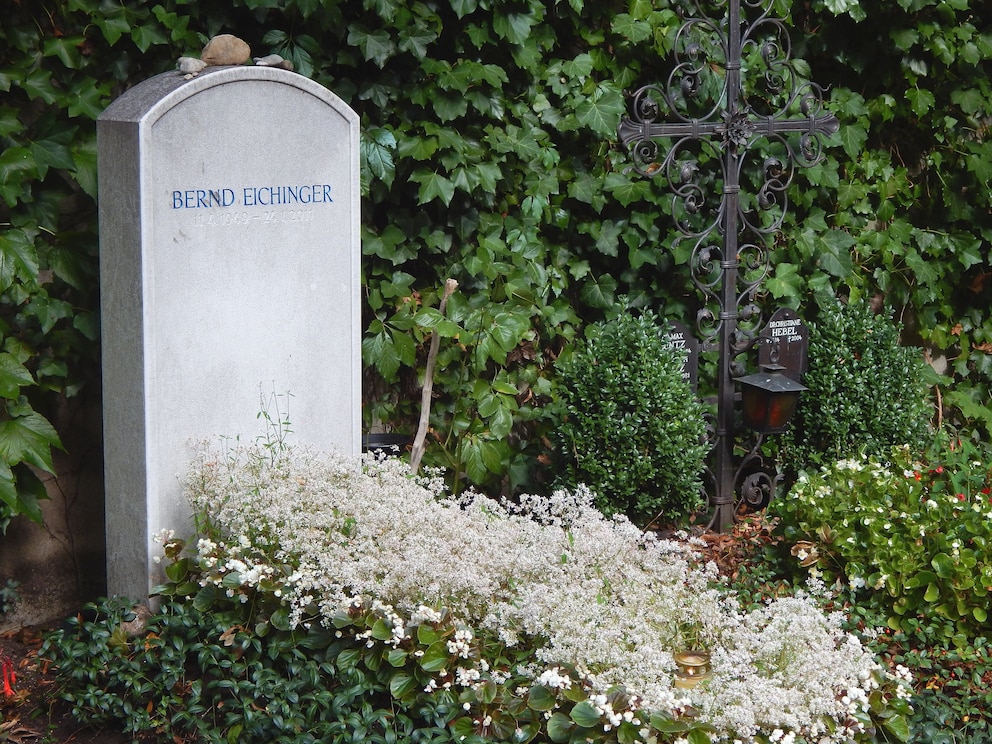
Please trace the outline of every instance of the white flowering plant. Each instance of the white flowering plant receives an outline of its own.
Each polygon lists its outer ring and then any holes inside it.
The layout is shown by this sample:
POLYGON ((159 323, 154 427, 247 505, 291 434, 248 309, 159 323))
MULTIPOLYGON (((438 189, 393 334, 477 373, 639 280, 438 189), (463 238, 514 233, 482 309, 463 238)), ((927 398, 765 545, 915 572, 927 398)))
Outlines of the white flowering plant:
POLYGON ((889 611, 888 625, 898 630, 905 619, 931 615, 948 621, 939 630, 959 647, 987 632, 987 622, 992 611, 992 562, 988 558, 988 547, 992 542, 992 453, 968 440, 942 436, 925 452, 914 453, 908 446, 894 447, 887 457, 863 456, 841 460, 812 473, 802 473, 788 496, 773 503, 769 510, 780 519, 779 527, 800 563, 829 583, 839 582, 850 590, 875 591, 889 611))
POLYGON ((230 450, 202 449, 184 483, 200 533, 190 547, 168 535, 163 541, 169 582, 158 590, 168 602, 186 603, 203 612, 242 612, 235 635, 253 644, 276 637, 303 638, 307 647, 338 648, 335 665, 377 677, 399 707, 434 711, 457 741, 649 742, 870 742, 879 730, 902 739, 903 683, 886 674, 857 639, 841 630, 841 616, 823 613, 811 592, 770 600, 758 611, 746 612, 693 551, 691 541, 664 541, 638 529, 623 516, 604 518, 585 489, 503 503, 475 493, 451 498, 437 476, 414 481, 397 459, 371 458, 362 463, 288 446, 273 450, 239 445, 230 450), (674 654, 689 646, 710 652, 712 675, 690 690, 677 685, 674 654))

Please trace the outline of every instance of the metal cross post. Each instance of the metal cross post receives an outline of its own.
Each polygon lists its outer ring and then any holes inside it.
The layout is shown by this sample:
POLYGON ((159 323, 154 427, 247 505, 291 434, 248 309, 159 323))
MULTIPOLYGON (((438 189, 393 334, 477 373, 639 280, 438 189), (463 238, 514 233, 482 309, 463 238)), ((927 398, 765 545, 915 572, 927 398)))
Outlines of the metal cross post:
POLYGON ((724 532, 733 522, 735 511, 735 374, 742 374, 735 359, 753 345, 761 313, 753 299, 768 270, 767 243, 781 225, 787 206, 787 192, 795 167, 815 164, 822 155, 821 137, 838 131, 838 119, 823 109, 823 90, 799 76, 791 59, 791 45, 783 21, 770 15, 774 0, 742 0, 756 18, 749 22, 741 17, 741 0, 713 0, 728 9, 722 24, 704 17, 698 0, 690 0, 694 15, 686 14, 675 38, 672 69, 665 85, 646 85, 633 94, 632 115, 622 120, 617 134, 632 154, 635 170, 644 176, 664 175, 672 192, 672 212, 681 233, 673 248, 686 239, 692 241, 691 266, 694 282, 705 298, 696 319, 704 351, 718 351, 717 411, 714 432, 715 469, 710 473, 715 485, 711 525, 724 532), (701 165, 720 163, 719 174, 705 174, 701 165), (745 76, 754 73, 759 77, 753 87, 745 87, 745 76), (718 193, 719 202, 708 204, 709 191, 718 193), (674 143, 662 155, 659 140, 674 143), (751 149, 763 142, 761 153, 751 149))

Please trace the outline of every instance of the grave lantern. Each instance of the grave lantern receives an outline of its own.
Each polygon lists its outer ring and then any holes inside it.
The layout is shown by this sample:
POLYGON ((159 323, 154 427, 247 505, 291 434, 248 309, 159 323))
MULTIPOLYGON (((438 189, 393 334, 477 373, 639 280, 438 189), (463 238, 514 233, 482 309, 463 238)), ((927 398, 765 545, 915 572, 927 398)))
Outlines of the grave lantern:
POLYGON ((738 378, 741 388, 742 411, 745 424, 754 431, 765 433, 780 433, 784 431, 795 412, 801 393, 808 389, 784 374, 785 366, 770 364, 764 365, 761 372, 738 378))

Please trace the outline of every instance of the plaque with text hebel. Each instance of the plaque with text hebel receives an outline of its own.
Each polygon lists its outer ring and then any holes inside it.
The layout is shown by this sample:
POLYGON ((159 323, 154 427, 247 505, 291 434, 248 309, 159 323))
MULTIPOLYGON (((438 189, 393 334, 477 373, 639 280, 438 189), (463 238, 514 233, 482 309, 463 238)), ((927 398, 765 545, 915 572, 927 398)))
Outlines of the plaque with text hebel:
POLYGON ((782 374, 799 383, 807 368, 808 330, 793 310, 785 308, 776 311, 759 335, 759 365, 778 364, 785 368, 782 374))
POLYGON ((678 321, 669 321, 670 330, 668 334, 668 338, 672 346, 685 352, 685 356, 682 371, 683 379, 690 384, 693 390, 697 389, 698 374, 699 342, 690 332, 687 326, 678 321))
POLYGON ((270 67, 211 67, 193 79, 167 72, 129 89, 98 120, 105 453, 109 591, 140 599, 157 580, 152 535, 165 528, 184 536, 190 527, 179 479, 188 466, 192 442, 223 436, 251 441, 264 432, 259 415, 264 399, 279 396, 297 442, 356 455, 360 452, 360 375, 359 116, 330 91, 302 76, 270 67))

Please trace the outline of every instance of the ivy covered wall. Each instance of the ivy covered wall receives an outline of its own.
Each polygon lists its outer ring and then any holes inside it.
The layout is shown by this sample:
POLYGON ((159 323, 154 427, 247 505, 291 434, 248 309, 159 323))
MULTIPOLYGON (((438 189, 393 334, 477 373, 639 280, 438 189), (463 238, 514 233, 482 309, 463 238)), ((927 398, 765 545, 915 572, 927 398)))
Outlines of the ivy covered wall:
MULTIPOLYGON (((0 16, 0 515, 38 515, 39 473, 50 468, 59 433, 50 423, 56 401, 99 386, 95 118, 127 86, 173 67, 179 55, 197 55, 208 37, 226 31, 247 40, 256 56, 277 52, 350 103, 361 115, 363 130, 365 424, 411 432, 419 414, 419 389, 429 336, 442 336, 426 462, 491 489, 534 485, 546 460, 545 412, 556 355, 586 324, 612 312, 619 296, 669 316, 687 317, 695 304, 683 253, 669 250, 674 233, 665 185, 631 175, 615 134, 628 90, 658 79, 680 21, 670 0, 249 0, 203 1, 15 0, 0 16), (436 308, 447 277, 460 284, 442 316, 436 308)), ((973 0, 775 0, 775 10, 789 16, 795 56, 805 61, 812 79, 828 88, 829 106, 843 122, 822 163, 800 174, 763 300, 796 308, 807 318, 836 296, 873 300, 907 325, 931 357, 947 360, 941 396, 950 416, 992 429, 988 408, 992 350, 992 211, 989 183, 992 172, 992 9, 973 0)), ((707 7, 719 15, 727 3, 714 0, 707 7)))

